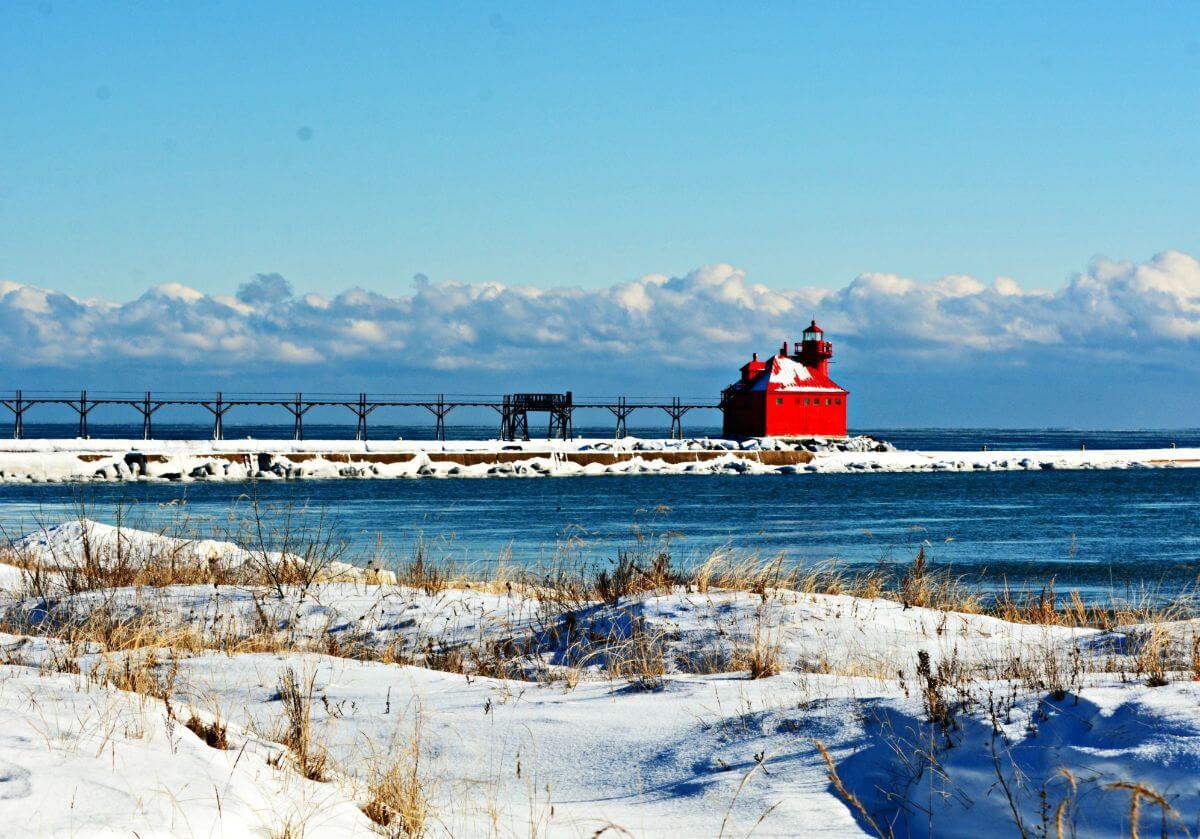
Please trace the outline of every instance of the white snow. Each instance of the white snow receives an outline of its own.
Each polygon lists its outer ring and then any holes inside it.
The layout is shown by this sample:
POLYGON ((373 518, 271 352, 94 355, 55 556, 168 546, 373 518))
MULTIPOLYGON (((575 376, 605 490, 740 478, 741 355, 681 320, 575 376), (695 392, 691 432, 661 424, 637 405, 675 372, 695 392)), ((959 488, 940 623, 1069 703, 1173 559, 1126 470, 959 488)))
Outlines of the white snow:
POLYGON ((0 816, 5 836, 159 836, 268 837, 287 824, 307 824, 310 836, 375 836, 362 812, 334 787, 306 780, 294 772, 270 767, 266 759, 280 747, 234 734, 235 749, 224 751, 210 748, 178 720, 169 718, 163 702, 88 683, 84 676, 40 673, 31 667, 0 665, 0 715, 5 720, 0 740, 0 816))
POLYGON ((806 392, 829 393, 846 393, 842 388, 811 384, 813 377, 812 369, 789 357, 775 356, 771 361, 769 375, 759 377, 752 387, 753 391, 774 391, 791 393, 806 392))
MULTIPOLYGON (((780 591, 674 590, 567 608, 500 585, 428 591, 359 582, 328 582, 279 594, 251 585, 187 585, 28 595, 17 585, 0 586, 0 620, 22 635, 0 635, 0 811, 7 836, 278 836, 288 824, 307 837, 373 836, 362 811, 368 777, 379 760, 402 760, 417 730, 423 782, 431 804, 425 830, 432 836, 877 836, 870 820, 899 836, 1018 836, 1014 806, 1028 835, 1054 835, 1060 811, 1066 835, 1127 836, 1132 783, 1162 798, 1141 798, 1142 835, 1183 835, 1200 810, 1200 685, 1184 670, 1156 688, 1131 669, 1142 636, 1165 632, 1186 664, 1198 626, 1188 620, 1105 631, 1009 623, 992 617, 905 606, 889 600, 780 591), (105 652, 94 643, 70 645, 36 635, 61 620, 92 614, 118 623, 151 615, 162 629, 190 627, 213 651, 152 653, 163 699, 116 690, 104 680, 150 652, 105 652), (528 679, 494 679, 367 659, 353 649, 460 647, 485 641, 512 645, 528 679), (282 758, 280 677, 288 670, 312 690, 311 729, 331 768, 323 782, 305 780, 282 758), (667 671, 651 681, 615 677, 601 665, 634 637, 653 639, 667 671), (217 652, 217 638, 262 631, 263 618, 293 652, 217 652), (754 681, 727 664, 755 644, 778 651, 779 674, 754 681), (927 653, 932 673, 963 674, 933 688, 950 709, 946 727, 931 721, 918 654, 927 653), (192 714, 229 723, 229 750, 212 749, 182 724, 192 714), (828 750, 840 783, 861 802, 864 816, 832 784, 818 741, 828 750), (575 664, 577 682, 563 676, 575 664)), ((68 568, 88 543, 237 554, 227 543, 200 544, 126 529, 118 535, 87 522, 42 530, 21 541, 24 561, 68 568)))

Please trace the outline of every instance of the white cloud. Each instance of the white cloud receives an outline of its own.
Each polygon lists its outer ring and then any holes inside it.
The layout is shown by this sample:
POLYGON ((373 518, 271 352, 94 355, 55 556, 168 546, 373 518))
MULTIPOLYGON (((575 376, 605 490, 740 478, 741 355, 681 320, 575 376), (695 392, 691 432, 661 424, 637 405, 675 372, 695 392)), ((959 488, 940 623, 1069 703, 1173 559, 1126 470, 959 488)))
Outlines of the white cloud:
POLYGON ((957 274, 926 283, 887 273, 864 273, 840 289, 771 287, 748 279, 744 270, 718 263, 672 278, 658 273, 599 289, 511 287, 495 283, 418 283, 413 294, 392 297, 354 287, 329 298, 310 293, 297 297, 284 277, 260 274, 233 297, 214 296, 174 283, 162 284, 127 302, 87 301, 9 281, 0 282, 0 353, 9 368, 141 364, 153 358, 198 371, 268 364, 279 368, 356 363, 367 368, 529 370, 562 369, 576 361, 620 371, 635 368, 734 369, 751 351, 770 352, 783 340, 796 340, 810 317, 816 317, 853 364, 885 366, 911 359, 1014 361, 1048 351, 1130 361, 1173 348, 1193 348, 1200 340, 1200 262, 1190 255, 1170 250, 1142 264, 1101 259, 1054 291, 1026 291, 1012 278, 1000 277, 989 283, 957 274))
POLYGON ((647 293, 644 285, 639 283, 631 283, 619 286, 614 289, 614 297, 621 306, 630 312, 647 313, 653 309, 653 300, 647 293))
POLYGON ((1010 277, 996 277, 992 288, 999 294, 1005 296, 1018 296, 1022 294, 1022 290, 1018 282, 1010 277))
POLYGON ((204 294, 197 290, 172 281, 152 288, 146 293, 151 296, 157 296, 172 300, 177 300, 190 303, 194 303, 204 298, 204 294))
POLYGON ((289 341, 285 340, 280 342, 275 349, 278 360, 290 364, 309 364, 318 363, 323 360, 322 356, 312 348, 299 346, 289 341))

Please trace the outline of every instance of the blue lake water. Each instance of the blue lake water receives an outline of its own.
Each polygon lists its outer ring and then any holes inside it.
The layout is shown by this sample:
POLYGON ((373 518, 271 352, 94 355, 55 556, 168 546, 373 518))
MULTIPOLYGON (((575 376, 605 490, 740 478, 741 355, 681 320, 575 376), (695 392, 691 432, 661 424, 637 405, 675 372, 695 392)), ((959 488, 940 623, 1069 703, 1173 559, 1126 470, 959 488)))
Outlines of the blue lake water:
MULTIPOLYGON (((432 556, 467 562, 493 562, 510 549, 513 562, 532 563, 550 559, 569 542, 572 556, 589 562, 609 562, 618 547, 633 543, 635 527, 657 536, 673 532, 673 553, 684 561, 693 560, 722 545, 808 564, 834 560, 856 568, 910 561, 923 542, 933 560, 986 585, 1056 578, 1060 588, 1080 587, 1092 592, 1123 591, 1127 586, 1172 590, 1191 587, 1200 572, 1200 469, 979 473, 626 476, 562 479, 483 479, 261 482, 255 487, 229 483, 60 485, 0 485, 0 524, 9 535, 77 515, 82 503, 94 518, 111 521, 118 504, 130 509, 132 520, 147 524, 178 521, 183 515, 198 533, 225 528, 232 508, 245 510, 247 492, 255 492, 263 506, 307 506, 308 516, 327 515, 355 552, 366 553, 379 541, 403 556, 421 539, 432 556)), ((992 448, 1054 448, 1079 439, 1091 448, 1197 443, 1197 431, 1139 432, 912 430, 878 434, 910 448, 977 448, 984 436, 992 448)))

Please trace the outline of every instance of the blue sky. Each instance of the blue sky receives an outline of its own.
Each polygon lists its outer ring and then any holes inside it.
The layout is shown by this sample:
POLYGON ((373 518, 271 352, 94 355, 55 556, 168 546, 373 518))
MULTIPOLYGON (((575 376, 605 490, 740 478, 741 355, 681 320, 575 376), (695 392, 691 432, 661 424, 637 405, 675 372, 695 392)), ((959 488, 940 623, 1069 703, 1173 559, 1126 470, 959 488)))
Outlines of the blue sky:
POLYGON ((1126 4, 704 4, 74 3, 13 1, 0 7, 3 276, 79 294, 140 292, 150 283, 176 281, 227 293, 256 271, 278 271, 308 290, 405 287, 418 271, 436 279, 598 285, 720 261, 742 265, 767 284, 841 285, 862 271, 890 271, 925 279, 952 273, 1013 276, 1031 286, 1054 286, 1096 254, 1140 260, 1168 247, 1200 251, 1194 208, 1199 187, 1200 5, 1151 4, 1132 14, 1126 4))
MULTIPOLYGON (((947 275, 1014 278, 1025 291, 1061 292, 1105 257, 1147 266, 1162 252, 1200 253, 1195 196, 1200 194, 1200 6, 1193 4, 805 4, 613 3, 609 4, 173 3, 108 4, 12 0, 0 8, 0 281, 126 304, 161 284, 178 283, 215 298, 233 295, 256 274, 281 274, 295 293, 331 298, 356 287, 396 300, 418 294, 418 273, 432 282, 568 288, 604 295, 651 274, 682 278, 702 266, 730 264, 771 290, 826 289, 838 294, 872 271, 934 285, 947 275)), ((8 369, 151 370, 154 359, 108 342, 87 357, 9 357, 8 369)), ((772 317, 708 339, 720 351, 691 384, 699 389, 747 351, 774 346, 782 320, 772 317)), ((855 319, 836 305, 832 315, 868 364, 891 320, 855 319)), ((296 345, 296 356, 272 355, 289 377, 340 376, 328 350, 296 345)), ((1066 381, 1095 360, 1062 334, 1042 333, 1066 381)), ((1167 369, 1198 347, 1186 327, 1146 362, 1167 369)), ((964 338, 963 375, 989 377, 994 354, 964 338)), ((1175 285, 1175 315, 1192 324, 1195 289, 1187 269, 1175 285)), ((231 356, 218 370, 184 358, 197 380, 246 373, 231 356)), ((396 387, 428 374, 416 356, 397 361, 396 387)), ((904 416, 900 387, 880 379, 886 416, 904 416)), ((614 349, 596 387, 619 385, 623 349, 614 349)), ((1101 412, 1082 410, 1063 420, 1103 424, 1101 412)), ((1015 410, 994 424, 1038 419, 1015 410)), ((796 320, 822 311, 807 299, 796 320)), ((925 335, 913 351, 937 349, 925 335)), ((1155 329, 1154 319, 1121 328, 1155 329)))

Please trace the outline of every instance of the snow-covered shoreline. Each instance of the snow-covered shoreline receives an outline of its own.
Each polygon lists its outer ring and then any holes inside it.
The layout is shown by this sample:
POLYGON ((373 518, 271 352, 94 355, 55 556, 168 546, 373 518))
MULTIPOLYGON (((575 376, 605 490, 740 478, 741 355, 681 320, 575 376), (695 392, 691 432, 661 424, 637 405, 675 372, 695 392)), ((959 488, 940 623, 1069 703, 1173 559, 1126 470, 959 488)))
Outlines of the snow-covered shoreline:
POLYGON ((72 440, 16 440, 0 443, 0 482, 54 482, 100 480, 233 480, 282 478, 557 477, 627 474, 780 474, 838 472, 1002 471, 1066 469, 1110 469, 1200 466, 1200 448, 1026 451, 902 451, 866 437, 788 441, 767 438, 736 441, 710 439, 656 440, 635 438, 519 441, 326 441, 236 440, 208 441, 72 440))

